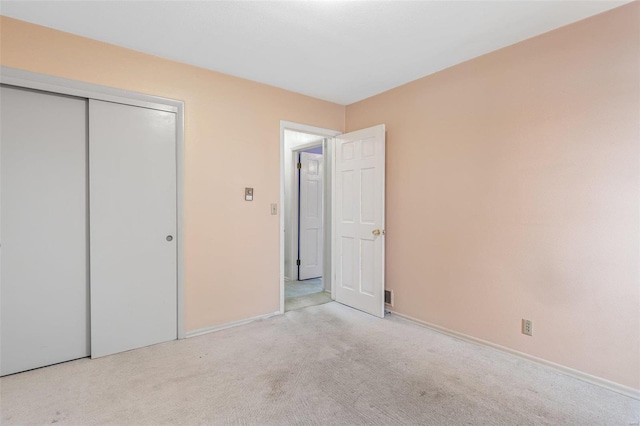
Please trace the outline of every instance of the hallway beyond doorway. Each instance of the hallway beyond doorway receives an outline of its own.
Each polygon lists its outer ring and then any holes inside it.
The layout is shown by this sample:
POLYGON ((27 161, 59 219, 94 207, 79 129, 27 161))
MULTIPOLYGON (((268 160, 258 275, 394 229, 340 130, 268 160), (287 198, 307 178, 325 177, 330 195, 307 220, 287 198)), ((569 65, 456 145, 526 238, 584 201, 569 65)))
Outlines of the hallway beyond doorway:
POLYGON ((313 279, 301 281, 285 280, 285 311, 295 310, 311 306, 327 303, 331 301, 331 297, 329 293, 324 291, 322 277, 313 279))

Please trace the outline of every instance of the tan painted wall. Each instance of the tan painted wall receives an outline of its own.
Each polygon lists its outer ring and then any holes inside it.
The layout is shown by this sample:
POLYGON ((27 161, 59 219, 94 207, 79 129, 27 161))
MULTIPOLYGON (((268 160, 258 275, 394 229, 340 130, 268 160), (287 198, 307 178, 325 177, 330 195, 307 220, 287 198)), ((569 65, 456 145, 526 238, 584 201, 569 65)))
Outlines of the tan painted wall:
POLYGON ((279 173, 280 119, 339 130, 344 126, 344 107, 268 86, 186 65, 1 16, 0 64, 7 66, 87 82, 156 95, 185 101, 185 222, 186 328, 191 330, 274 312, 279 309, 279 216, 270 216, 270 203, 279 201, 279 173), (244 202, 244 186, 255 187, 255 202, 244 202))
POLYGON ((397 312, 505 346, 635 388, 640 388, 639 192, 640 44, 640 3, 635 3, 486 55, 347 107, 347 131, 384 123, 387 127, 387 240, 386 285, 395 292, 397 312), (534 320, 534 337, 520 334, 520 318, 534 320))

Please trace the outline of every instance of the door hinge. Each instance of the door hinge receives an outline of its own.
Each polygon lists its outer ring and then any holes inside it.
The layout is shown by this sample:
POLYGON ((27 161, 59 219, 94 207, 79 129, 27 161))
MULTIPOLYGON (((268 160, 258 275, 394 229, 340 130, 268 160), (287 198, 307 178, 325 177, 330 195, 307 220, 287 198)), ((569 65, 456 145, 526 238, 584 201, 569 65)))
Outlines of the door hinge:
POLYGON ((299 161, 296 166, 298 168, 296 169, 301 169, 302 167, 301 163, 299 161))
POLYGON ((299 266, 301 265, 301 263, 300 259, 297 259, 296 261, 296 265, 299 266))

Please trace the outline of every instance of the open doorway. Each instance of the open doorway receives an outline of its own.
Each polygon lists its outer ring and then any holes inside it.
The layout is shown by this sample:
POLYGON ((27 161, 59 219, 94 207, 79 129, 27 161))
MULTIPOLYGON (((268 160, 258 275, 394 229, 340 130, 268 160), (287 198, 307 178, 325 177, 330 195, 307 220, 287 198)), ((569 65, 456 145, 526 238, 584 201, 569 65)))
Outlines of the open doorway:
POLYGON ((330 229, 331 211, 331 138, 341 132, 291 123, 281 122, 282 149, 281 192, 282 205, 281 226, 282 230, 281 249, 281 312, 299 309, 331 301, 331 237, 330 229))
MULTIPOLYGON (((300 309, 306 307, 331 302, 330 289, 325 288, 323 277, 323 252, 325 243, 323 234, 324 202, 324 185, 323 172, 324 168, 323 139, 319 139, 319 145, 293 151, 295 164, 291 185, 292 193, 290 206, 285 207, 291 211, 292 220, 289 227, 292 231, 291 246, 288 262, 292 268, 291 274, 285 278, 285 311, 300 309)), ((301 135, 289 135, 294 138, 301 135)))
MULTIPOLYGON (((295 199, 299 187, 294 185, 299 155, 308 149, 322 146, 323 164, 321 173, 323 178, 322 233, 324 243, 322 247, 322 292, 330 292, 332 300, 381 318, 384 318, 385 201, 385 125, 382 124, 344 134, 335 131, 281 121, 281 199, 282 213, 280 217, 280 312, 285 313, 285 281, 298 281, 298 205, 295 199)), ((295 309, 290 305, 287 310, 295 309)))

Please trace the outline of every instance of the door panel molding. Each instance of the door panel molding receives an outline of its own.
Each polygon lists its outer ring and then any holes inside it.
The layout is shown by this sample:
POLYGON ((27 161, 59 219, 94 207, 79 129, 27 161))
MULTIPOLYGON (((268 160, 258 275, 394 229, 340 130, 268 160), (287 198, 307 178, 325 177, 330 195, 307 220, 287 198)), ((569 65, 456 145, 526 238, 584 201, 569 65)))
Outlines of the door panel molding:
POLYGON ((305 152, 299 152, 301 167, 299 171, 300 175, 299 188, 299 233, 298 237, 299 245, 299 258, 301 263, 298 268, 298 279, 301 280, 321 277, 323 273, 323 257, 324 237, 323 226, 324 216, 323 211, 324 207, 323 196, 324 187, 323 182, 324 169, 323 164, 323 154, 316 154, 305 152))
POLYGON ((344 134, 334 138, 333 176, 332 253, 333 257, 332 266, 333 287, 332 296, 336 301, 379 317, 384 317, 385 230, 385 125, 378 125, 373 127, 344 134))

